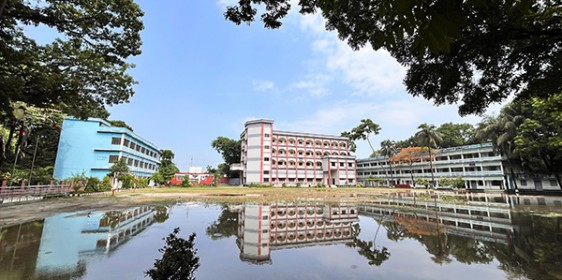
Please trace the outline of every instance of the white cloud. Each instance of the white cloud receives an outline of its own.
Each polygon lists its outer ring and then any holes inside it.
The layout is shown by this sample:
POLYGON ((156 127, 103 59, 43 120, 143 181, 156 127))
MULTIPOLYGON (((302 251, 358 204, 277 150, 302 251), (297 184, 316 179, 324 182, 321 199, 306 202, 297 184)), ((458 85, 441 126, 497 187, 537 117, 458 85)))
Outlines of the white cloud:
POLYGON ((330 90, 328 85, 332 79, 332 77, 328 75, 320 74, 316 74, 312 75, 308 75, 302 80, 294 83, 289 87, 298 90, 303 90, 307 92, 310 96, 317 97, 323 97, 331 94, 331 90, 330 90))
POLYGON ((218 0, 217 3, 220 8, 225 9, 229 6, 232 6, 237 4, 239 2, 236 0, 218 0))
POLYGON ((252 83, 253 89, 257 91, 261 91, 263 92, 268 91, 272 91, 276 90, 275 84, 273 81, 265 80, 253 80, 252 83))
MULTIPOLYGON (((371 136, 371 141, 376 149, 382 140, 388 139, 395 140, 403 140, 415 134, 419 125, 423 123, 429 123, 438 126, 445 122, 466 123, 476 124, 482 118, 475 116, 459 117, 458 112, 458 107, 454 105, 448 105, 436 107, 429 101, 419 98, 415 98, 408 95, 402 95, 398 98, 379 102, 374 101, 368 102, 350 101, 346 100, 329 104, 325 104, 319 109, 309 114, 291 122, 276 122, 276 128, 283 130, 338 135, 343 131, 348 131, 359 124, 359 120, 367 118, 381 126, 380 135, 371 136)), ((362 141, 358 141, 358 149, 356 154, 359 158, 368 156, 371 152, 367 144, 362 141)))

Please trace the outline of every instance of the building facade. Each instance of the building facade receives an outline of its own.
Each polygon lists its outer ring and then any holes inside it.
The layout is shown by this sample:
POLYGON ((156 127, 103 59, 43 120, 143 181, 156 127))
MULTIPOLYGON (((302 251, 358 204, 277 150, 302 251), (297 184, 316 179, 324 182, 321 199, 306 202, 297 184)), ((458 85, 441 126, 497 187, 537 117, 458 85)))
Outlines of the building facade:
POLYGON ((137 177, 147 177, 156 172, 160 164, 160 150, 157 146, 142 138, 127 128, 113 126, 105 120, 93 118, 86 120, 80 120, 72 118, 64 118, 54 169, 54 177, 58 179, 65 179, 83 173, 87 176, 102 179, 108 174, 112 165, 121 159, 125 159, 131 173, 137 177))
POLYGON ((432 182, 431 165, 433 169, 433 174, 437 187, 448 187, 440 185, 439 178, 463 178, 465 189, 486 190, 534 190, 538 191, 549 190, 561 190, 554 177, 539 175, 531 176, 522 172, 520 168, 511 167, 506 159, 496 152, 491 143, 478 144, 439 149, 435 150, 431 164, 428 156, 412 163, 406 162, 390 163, 386 157, 378 157, 357 160, 357 175, 358 181, 366 186, 392 186, 396 184, 407 184, 414 187, 417 179, 425 179, 432 182))
POLYGON ((257 264, 264 263, 271 263, 271 254, 272 250, 324 245, 344 244, 352 241, 354 229, 353 224, 359 221, 357 206, 350 204, 328 205, 300 204, 273 204, 271 205, 248 205, 232 206, 231 210, 238 212, 238 229, 237 244, 240 250, 240 259, 246 261, 257 264))
POLYGON ((242 184, 270 184, 280 186, 315 186, 319 184, 333 186, 356 185, 356 179, 355 156, 350 155, 348 141, 346 137, 274 130, 274 122, 270 120, 254 120, 245 123, 245 129, 241 136, 241 164, 232 166, 230 170, 242 172, 242 184))

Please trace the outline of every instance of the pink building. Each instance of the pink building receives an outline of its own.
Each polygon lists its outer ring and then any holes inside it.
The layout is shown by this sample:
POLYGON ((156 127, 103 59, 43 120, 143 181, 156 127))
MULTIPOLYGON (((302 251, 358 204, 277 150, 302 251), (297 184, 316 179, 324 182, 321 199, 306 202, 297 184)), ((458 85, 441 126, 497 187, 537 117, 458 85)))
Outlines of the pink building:
POLYGON ((271 184, 279 186, 315 186, 319 184, 334 186, 356 185, 356 170, 355 157, 349 153, 348 138, 339 136, 274 130, 274 122, 270 120, 254 120, 245 123, 245 129, 241 136, 242 145, 241 164, 231 166, 231 170, 242 170, 242 184, 249 184, 253 183, 262 184, 271 184))

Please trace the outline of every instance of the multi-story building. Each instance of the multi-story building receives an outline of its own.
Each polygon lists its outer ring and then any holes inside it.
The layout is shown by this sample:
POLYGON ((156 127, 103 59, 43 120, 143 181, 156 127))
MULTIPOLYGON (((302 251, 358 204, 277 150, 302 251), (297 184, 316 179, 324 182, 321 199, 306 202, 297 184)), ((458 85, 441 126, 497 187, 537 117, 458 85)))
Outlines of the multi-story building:
MULTIPOLYGON (((463 178, 466 188, 473 189, 495 189, 499 190, 508 187, 504 181, 504 173, 502 161, 502 157, 495 151, 490 143, 482 144, 447 148, 436 150, 432 160, 433 171, 433 175, 438 184, 440 177, 454 178, 459 177, 463 178)), ((386 180, 382 185, 409 184, 414 186, 417 179, 425 179, 431 181, 431 176, 430 157, 425 157, 412 163, 401 162, 395 163, 389 163, 388 158, 382 157, 362 159, 358 160, 357 166, 358 172, 358 180, 368 185, 377 184, 367 179, 372 178, 380 178, 386 180)))
POLYGON ((126 128, 113 126, 105 120, 94 118, 86 120, 80 120, 72 118, 65 118, 63 123, 54 170, 54 177, 58 179, 65 179, 84 172, 86 176, 96 177, 101 179, 108 174, 112 165, 121 159, 125 159, 131 173, 137 177, 148 177, 158 169, 160 162, 160 151, 158 147, 126 128))
POLYGON ((283 204, 274 204, 270 205, 244 205, 231 207, 238 212, 238 233, 237 244, 240 249, 240 259, 254 263, 271 263, 271 251, 274 250, 312 246, 338 244, 342 244, 352 241, 354 229, 353 224, 359 221, 357 207, 351 204, 327 205, 283 204))
POLYGON ((491 143, 480 144, 446 148, 435 150, 431 164, 429 156, 421 157, 417 161, 405 162, 389 162, 387 157, 380 157, 361 159, 357 160, 357 177, 359 182, 369 186, 392 186, 396 184, 408 184, 414 187, 416 179, 427 179, 430 183, 432 179, 431 165, 433 169, 433 176, 438 187, 440 178, 462 178, 467 189, 488 190, 516 190, 526 191, 561 190, 555 179, 544 175, 533 176, 524 172, 519 168, 510 166, 507 160, 495 151, 491 143), (372 180, 376 177, 380 180, 372 180))
POLYGON ((355 156, 350 155, 347 137, 296 132, 273 130, 274 121, 261 119, 246 122, 244 131, 241 135, 241 164, 232 166, 231 170, 242 170, 242 184, 249 184, 254 183, 261 184, 311 186, 322 184, 332 186, 355 185, 356 179, 355 156))

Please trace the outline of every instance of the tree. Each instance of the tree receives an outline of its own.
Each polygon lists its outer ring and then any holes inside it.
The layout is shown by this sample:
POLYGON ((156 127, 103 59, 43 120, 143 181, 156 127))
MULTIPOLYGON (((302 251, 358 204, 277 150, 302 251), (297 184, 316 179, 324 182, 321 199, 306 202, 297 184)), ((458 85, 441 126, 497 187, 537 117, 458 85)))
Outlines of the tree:
POLYGON ((192 233, 187 240, 177 236, 179 232, 179 228, 175 228, 169 236, 165 238, 166 244, 163 248, 159 249, 159 252, 162 253, 162 258, 155 260, 154 267, 145 272, 145 275, 150 277, 155 280, 195 280, 194 273, 196 269, 200 266, 199 261, 199 257, 197 257, 197 249, 194 248, 194 243, 196 234, 192 233))
POLYGON ((454 147, 477 143, 475 136, 475 131, 474 126, 468 123, 457 124, 450 122, 449 123, 445 123, 438 127, 435 131, 442 135, 442 141, 439 143, 442 148, 454 147))
POLYGON ((121 127, 126 128, 131 131, 133 132, 134 130, 127 124, 124 121, 120 120, 108 120, 108 121, 112 126, 117 127, 121 127))
POLYGON ((11 106, 13 102, 20 101, 42 108, 58 108, 68 114, 82 118, 91 116, 108 117, 104 106, 126 102, 134 93, 133 86, 135 82, 127 72, 133 65, 127 62, 129 58, 140 54, 141 41, 139 32, 144 28, 141 19, 143 13, 138 5, 132 0, 115 1, 108 0, 92 1, 27 1, 3 0, 3 11, 0 17, 0 56, 3 60, 0 64, 0 111, 10 115, 12 111, 11 106), (38 44, 29 34, 30 26, 44 26, 58 33, 54 40, 45 44, 38 44))
POLYGON ((517 134, 513 140, 516 146, 514 151, 527 162, 526 166, 530 169, 536 172, 543 172, 554 175, 561 189, 562 189, 562 182, 560 177, 562 170, 562 94, 558 94, 546 99, 533 98, 528 104, 531 108, 532 114, 521 123, 517 130, 517 134))
POLYGON ((119 178, 129 173, 129 169, 127 165, 127 163, 124 158, 121 158, 113 164, 110 169, 110 173, 109 174, 114 177, 118 177, 119 178))
MULTIPOLYGON (((459 108, 460 114, 481 113, 490 103, 502 101, 513 92, 519 97, 552 95, 562 91, 562 59, 562 22, 559 17, 560 9, 559 1, 502 0, 490 1, 433 0, 424 2, 414 1, 330 1, 300 0, 300 14, 321 13, 326 21, 326 30, 336 30, 339 38, 348 43, 354 50, 369 44, 374 50, 385 49, 403 65, 408 68, 405 83, 410 94, 432 100, 437 104, 462 102, 459 108)), ((258 10, 254 5, 265 4, 261 18, 266 28, 280 28, 282 18, 286 16, 291 8, 290 0, 239 0, 237 5, 227 7, 224 17, 236 24, 253 22, 258 10)))
POLYGON ((518 188, 515 178, 515 173, 513 167, 521 164, 521 159, 515 152, 515 138, 517 135, 517 128, 525 119, 523 106, 518 103, 520 102, 514 103, 513 102, 506 105, 502 108, 498 117, 486 116, 479 125, 480 128, 476 135, 482 140, 491 141, 494 149, 508 161, 513 184, 516 190, 518 188))
POLYGON ((428 148, 430 167, 431 176, 432 180, 432 186, 435 186, 435 182, 433 166, 433 159, 431 154, 432 148, 437 148, 437 143, 442 140, 442 136, 436 129, 434 125, 429 125, 424 123, 418 127, 419 131, 415 135, 416 138, 420 140, 420 142, 428 148))
POLYGON ((240 163, 241 151, 241 140, 235 140, 225 137, 220 136, 213 140, 211 146, 221 154, 225 163, 228 164, 240 163))
POLYGON ((426 147, 409 147, 401 149, 399 153, 392 157, 388 159, 389 162, 398 163, 405 163, 409 166, 410 170, 411 180, 415 187, 415 181, 413 173, 413 164, 417 162, 421 162, 423 160, 428 158, 428 152, 426 147))
POLYGON ((156 182, 160 184, 170 181, 179 170, 177 166, 173 162, 175 155, 172 150, 168 150, 162 149, 164 150, 160 150, 161 154, 160 165, 157 171, 151 178, 156 182))
POLYGON ((350 132, 344 131, 345 132, 341 132, 341 136, 344 137, 348 138, 348 143, 349 151, 354 152, 352 153, 356 152, 357 147, 356 144, 351 138, 352 137, 350 132))
POLYGON ((353 128, 350 133, 344 132, 343 131, 342 135, 345 134, 349 135, 350 139, 354 141, 361 139, 367 141, 373 153, 375 152, 375 150, 370 141, 369 136, 371 134, 375 134, 375 135, 379 134, 380 128, 381 127, 377 124, 372 122, 372 120, 368 119, 362 119, 360 123, 357 127, 353 128))
POLYGON ((387 158, 387 161, 390 170, 391 178, 394 182, 394 174, 392 168, 392 162, 388 160, 390 158, 396 154, 397 153, 396 142, 395 142, 391 140, 385 140, 380 143, 381 147, 381 154, 387 158))

